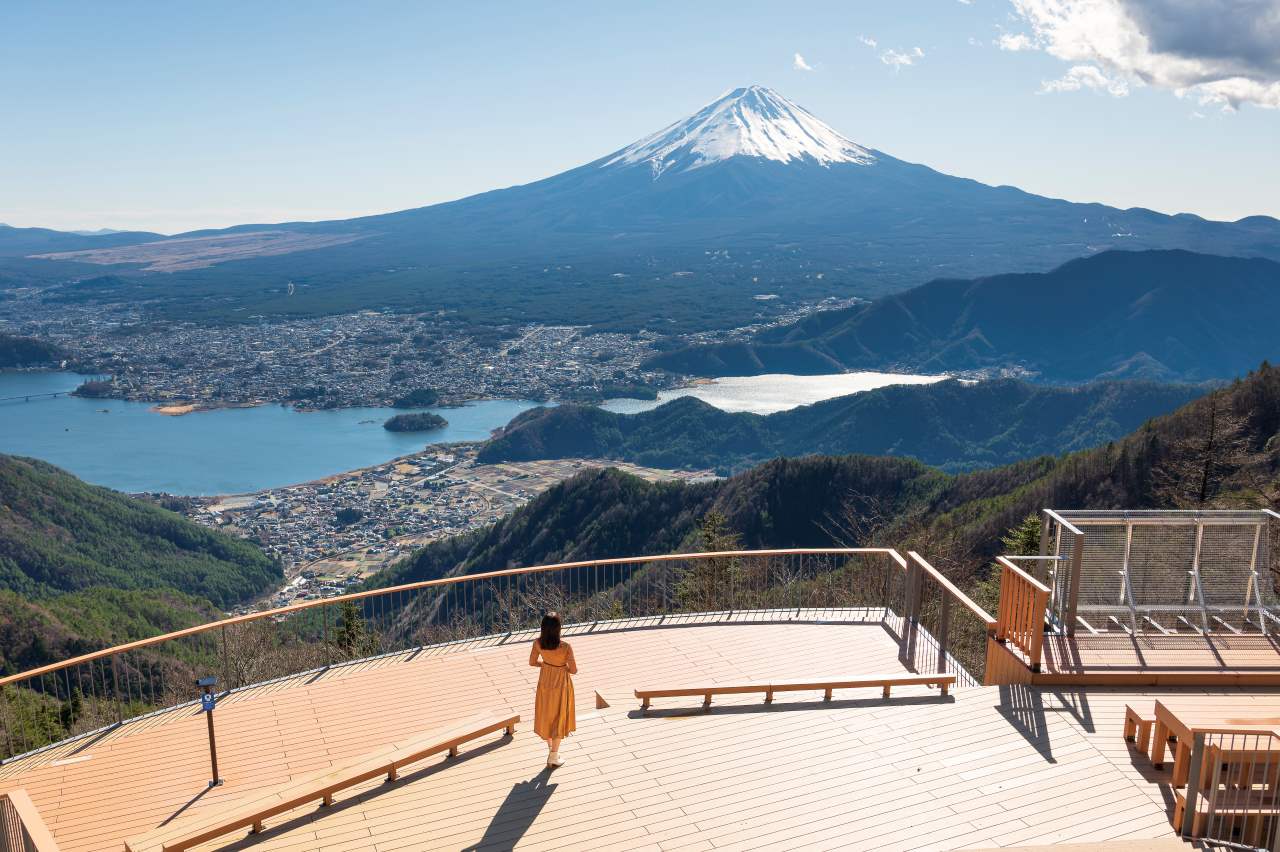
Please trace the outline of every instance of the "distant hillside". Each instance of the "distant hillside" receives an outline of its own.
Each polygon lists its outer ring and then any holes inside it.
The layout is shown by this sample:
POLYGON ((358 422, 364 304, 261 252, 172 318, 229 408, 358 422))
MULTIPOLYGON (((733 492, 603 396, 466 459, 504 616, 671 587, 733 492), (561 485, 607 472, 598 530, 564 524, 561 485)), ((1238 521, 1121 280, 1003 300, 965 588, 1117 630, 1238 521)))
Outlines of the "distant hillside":
POLYGON ((257 595, 281 580, 281 569, 252 543, 204 528, 160 507, 84 482, 45 462, 0 454, 0 617, 0 668, 8 661, 45 662, 75 653, 75 649, 157 633, 174 626, 206 620, 217 611, 257 595), (15 624, 28 624, 32 630, 15 634, 15 624))
POLYGON ((45 252, 88 250, 136 244, 165 238, 160 234, 144 232, 108 231, 92 233, 59 231, 45 228, 17 228, 0 223, 0 257, 12 256, 17 257, 45 252))
POLYGON ((738 469, 778 456, 854 453, 911 457, 950 472, 1006 464, 1022 458, 1080 450, 1122 437, 1151 417, 1168 412, 1206 392, 1204 387, 1136 382, 1100 382, 1080 388, 1044 387, 1010 379, 967 384, 952 379, 930 385, 897 385, 825 401, 766 416, 725 412, 692 397, 679 398, 647 412, 625 416, 589 406, 571 405, 533 409, 518 416, 480 451, 480 461, 492 462, 575 457, 618 459, 656 467, 738 469))
POLYGON ((648 365, 701 376, 748 375, 776 372, 816 374, 851 369, 891 369, 927 373, 1017 366, 1050 381, 1074 382, 1113 378, 1189 381, 1234 377, 1280 352, 1273 319, 1280 310, 1280 264, 1270 260, 1223 257, 1180 251, 1111 252, 1066 263, 1049 273, 1008 274, 970 280, 943 279, 851 309, 816 314, 792 326, 769 329, 750 342, 695 347, 656 355, 648 365))
POLYGON ((0 369, 46 365, 55 363, 66 357, 60 348, 52 344, 35 338, 10 335, 0 332, 0 369))
POLYGON ((582 558, 659 553, 690 545, 696 521, 713 509, 724 514, 746 548, 874 544, 919 549, 962 582, 972 585, 982 577, 1005 532, 1043 507, 1138 508, 1280 505, 1280 370, 1265 365, 1249 377, 1153 420, 1125 438, 1097 448, 1055 458, 1045 457, 954 477, 910 460, 867 456, 816 457, 774 460, 727 480, 693 485, 647 483, 614 470, 585 473, 558 485, 492 527, 473 535, 429 545, 377 577, 378 585, 477 571, 582 558))
MULTIPOLYGON (((241 321, 250 316, 312 315, 369 309, 434 310, 445 304, 471 323, 591 324, 617 330, 660 329, 671 332, 740 326, 778 317, 790 307, 836 295, 874 296, 901 291, 941 274, 963 278, 1015 270, 1043 271, 1072 258, 1110 248, 1182 248, 1231 256, 1280 258, 1280 221, 1262 215, 1229 222, 1041 197, 1010 186, 987 185, 903 160, 846 137, 798 104, 763 86, 745 86, 725 93, 694 113, 622 148, 554 176, 426 207, 344 220, 253 224, 161 237, 28 234, 21 253, 5 247, 18 239, 0 232, 0 253, 38 255, 20 264, 0 261, 0 275, 56 275, 60 282, 109 272, 129 282, 127 291, 79 292, 76 297, 147 303, 150 310, 180 321, 241 321)), ((1037 323, 1056 323, 1074 307, 1056 303, 1037 323)))

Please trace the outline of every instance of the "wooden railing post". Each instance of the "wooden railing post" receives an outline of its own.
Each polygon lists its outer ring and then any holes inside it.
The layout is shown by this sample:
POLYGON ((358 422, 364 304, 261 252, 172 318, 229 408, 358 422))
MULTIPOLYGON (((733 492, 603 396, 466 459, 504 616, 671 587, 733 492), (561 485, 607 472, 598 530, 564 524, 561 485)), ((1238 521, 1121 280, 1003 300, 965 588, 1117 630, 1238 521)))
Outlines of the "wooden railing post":
POLYGON ((922 594, 922 569, 913 559, 908 565, 904 586, 903 627, 900 649, 900 660, 911 670, 915 670, 915 656, 918 633, 918 619, 922 594))
POLYGON ((944 592, 941 597, 938 632, 939 651, 938 655, 937 672, 944 673, 947 669, 947 662, 951 597, 944 592))
POLYGON ((1185 795, 1185 807, 1179 832, 1184 838, 1193 836, 1198 807, 1198 798, 1202 765, 1204 761, 1205 736, 1203 732, 1196 732, 1194 736, 1185 795))

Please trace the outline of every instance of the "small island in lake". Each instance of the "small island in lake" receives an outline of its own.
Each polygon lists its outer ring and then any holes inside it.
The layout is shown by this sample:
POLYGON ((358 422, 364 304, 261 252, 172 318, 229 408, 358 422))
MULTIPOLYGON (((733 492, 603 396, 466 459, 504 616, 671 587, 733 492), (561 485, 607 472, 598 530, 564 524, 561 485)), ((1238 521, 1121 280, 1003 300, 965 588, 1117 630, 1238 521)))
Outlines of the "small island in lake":
POLYGON ((387 420, 383 425, 384 429, 394 432, 416 432, 440 429, 448 425, 447 420, 436 414, 425 412, 412 413, 395 415, 387 420))
POLYGON ((90 380, 84 382, 72 392, 75 396, 87 398, 106 398, 110 397, 114 389, 114 385, 109 381, 90 380))

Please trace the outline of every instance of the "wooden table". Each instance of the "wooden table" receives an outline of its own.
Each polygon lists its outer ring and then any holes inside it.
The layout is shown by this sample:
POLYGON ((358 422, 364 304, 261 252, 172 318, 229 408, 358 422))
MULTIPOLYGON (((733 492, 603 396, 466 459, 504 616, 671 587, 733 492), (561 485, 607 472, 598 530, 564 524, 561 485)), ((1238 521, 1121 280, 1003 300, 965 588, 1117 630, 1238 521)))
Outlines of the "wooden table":
POLYGON ((1175 787, 1187 784, 1192 746, 1195 733, 1234 732, 1280 735, 1280 716, 1264 716, 1258 713, 1250 714, 1248 709, 1230 705, 1213 706, 1193 705, 1180 707, 1157 700, 1154 706, 1156 719, 1152 733, 1151 758, 1153 765, 1159 767, 1163 762, 1168 737, 1173 736, 1177 739, 1172 782, 1175 787))

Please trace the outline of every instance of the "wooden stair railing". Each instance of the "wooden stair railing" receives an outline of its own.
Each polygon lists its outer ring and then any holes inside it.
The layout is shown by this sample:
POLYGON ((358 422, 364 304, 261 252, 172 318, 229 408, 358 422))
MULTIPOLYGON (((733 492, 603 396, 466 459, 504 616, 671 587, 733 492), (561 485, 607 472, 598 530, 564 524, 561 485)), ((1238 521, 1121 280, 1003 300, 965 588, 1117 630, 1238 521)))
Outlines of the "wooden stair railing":
POLYGON ((388 783, 395 781, 404 767, 443 752, 455 758, 461 745, 500 730, 508 737, 513 736, 520 715, 491 715, 485 714, 441 730, 382 747, 351 761, 293 780, 275 791, 256 790, 225 804, 210 808, 179 824, 162 827, 125 843, 126 852, 178 852, 207 842, 239 829, 250 828, 252 833, 262 832, 264 820, 316 801, 330 806, 336 793, 383 775, 388 783))
POLYGON ((0 848, 6 849, 25 850, 29 852, 59 852, 59 848, 24 788, 0 791, 0 848))
POLYGON ((1014 645, 1027 656, 1027 664, 1032 672, 1039 672, 1041 667, 1045 622, 1051 589, 1033 577, 1003 555, 996 559, 1002 569, 998 615, 996 621, 995 638, 997 642, 1014 645))
POLYGON ((772 681, 768 683, 754 683, 637 689, 634 696, 642 700, 641 711, 647 711, 653 698, 703 696, 703 710, 710 707, 713 695, 761 693, 765 694, 765 704, 771 703, 776 692, 823 691, 825 701, 832 700, 833 690, 873 687, 882 687, 882 697, 889 698, 892 686, 915 685, 933 685, 939 687, 942 695, 946 695, 957 679, 955 674, 920 674, 898 673, 885 675, 868 675, 849 678, 788 681, 772 681))

